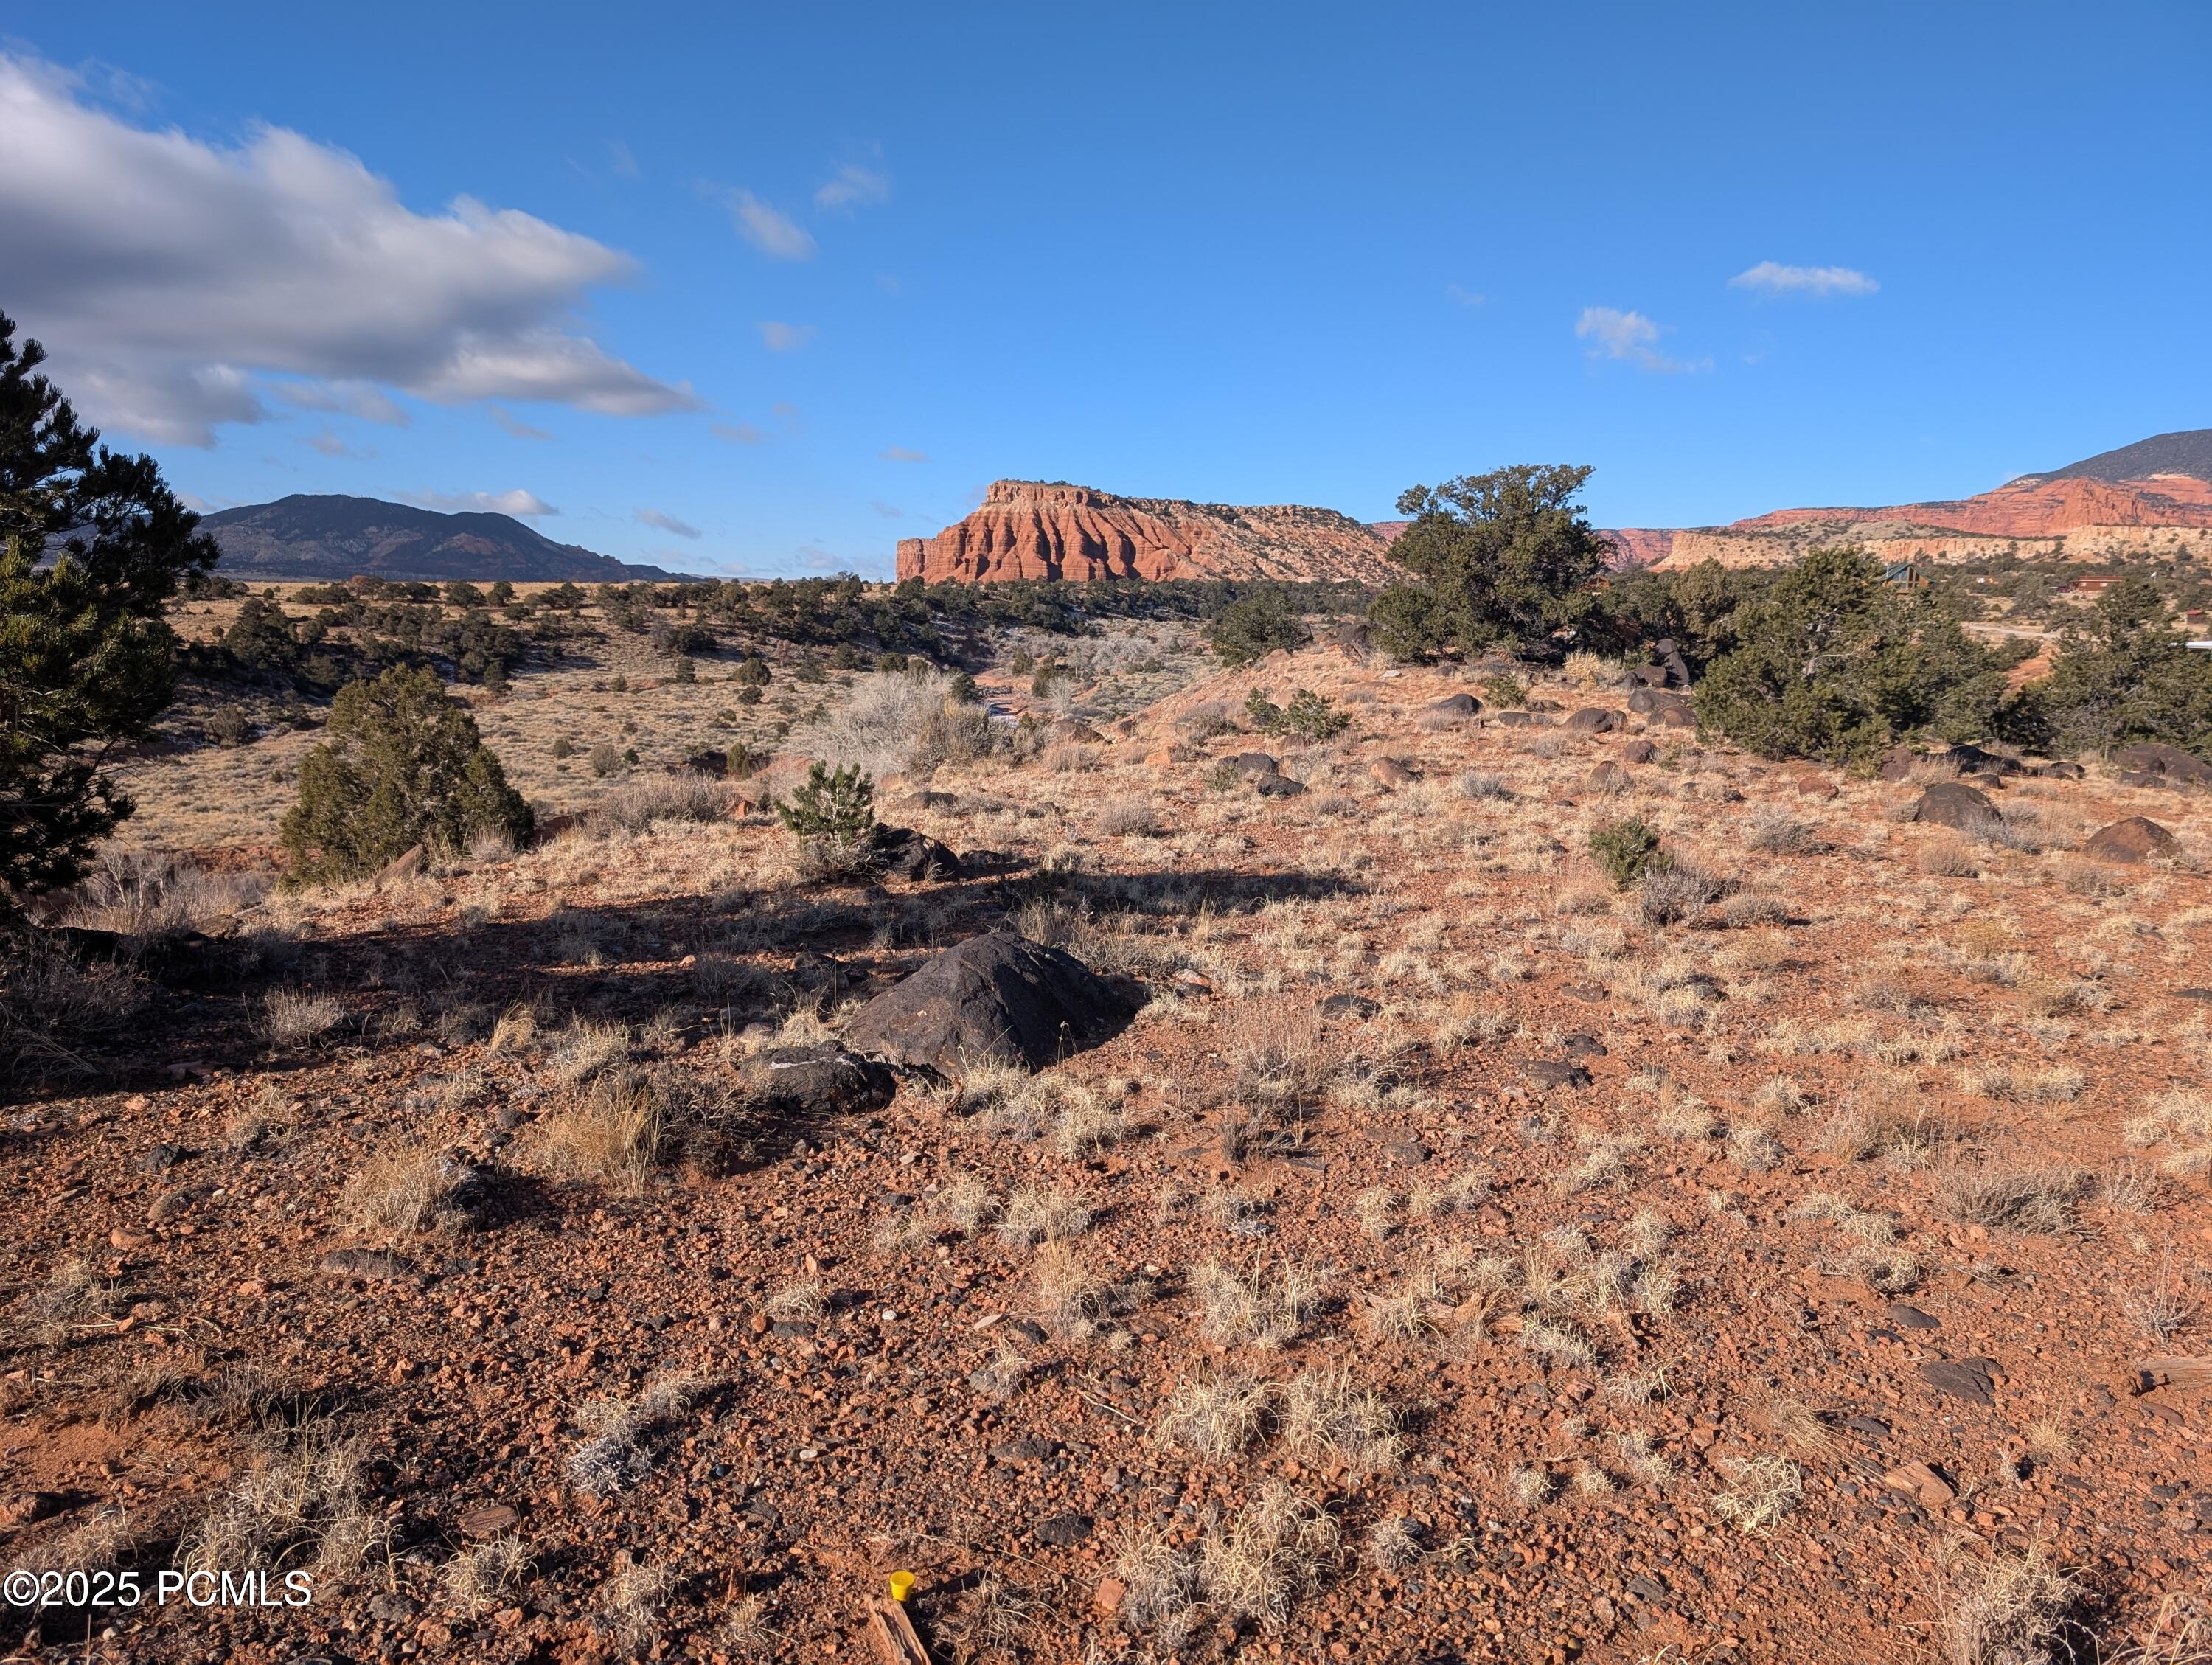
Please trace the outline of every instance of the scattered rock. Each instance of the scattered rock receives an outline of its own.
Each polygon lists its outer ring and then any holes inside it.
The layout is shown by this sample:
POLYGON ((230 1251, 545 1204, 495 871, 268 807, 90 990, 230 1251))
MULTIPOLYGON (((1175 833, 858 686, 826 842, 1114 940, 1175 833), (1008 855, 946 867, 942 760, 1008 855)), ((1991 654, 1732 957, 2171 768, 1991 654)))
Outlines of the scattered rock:
POLYGON ((1051 1547, 1067 1547, 1081 1543, 1090 1537, 1093 1527, 1092 1516, 1072 1512, 1048 1517, 1036 1523, 1032 1528, 1033 1534, 1040 1541, 1051 1547))
POLYGON ((2124 818, 2104 828, 2083 842, 2081 853, 2096 860, 2131 866, 2150 857, 2169 854, 2177 848, 2177 840, 2168 829, 2148 817, 2138 816, 2124 818))
POLYGON ((1101 1580, 1094 1593, 1092 1604, 1094 1611, 1103 1619, 1111 1619, 1118 1613, 1128 1591, 1125 1581, 1109 1577, 1101 1580))
POLYGON ((1572 1057, 1608 1056, 1608 1048, 1596 1037, 1583 1032, 1572 1032, 1562 1037, 1560 1043, 1561 1048, 1572 1057))
POLYGON ((1477 715, 1482 709, 1481 702, 1468 693, 1458 692, 1442 698, 1425 708, 1429 713, 1443 716, 1464 718, 1477 715))
POLYGON ((1011 930, 1000 929, 958 943, 861 1008, 847 1028, 845 1040, 853 1048, 902 1066, 948 1069, 981 1059, 1020 1064, 1034 1071, 1107 1038, 1127 1021, 1132 1005, 1120 991, 1062 951, 1035 944, 1011 930))
POLYGON ((1649 764, 1656 760, 1657 748, 1649 739, 1638 738, 1629 741, 1623 745, 1620 755, 1623 763, 1632 764, 1649 764))
POLYGON ((424 847, 418 843, 411 847, 379 870, 373 878, 372 884, 380 887, 416 875, 423 870, 427 860, 424 847))
POLYGON ((408 1275, 413 1268, 410 1261, 389 1251, 356 1248, 330 1250, 321 1257, 320 1267, 326 1275, 372 1281, 388 1281, 408 1275))
POLYGON ((32 1524, 50 1517, 61 1510, 64 1499, 58 1494, 46 1492, 27 1491, 15 1492, 0 1500, 0 1525, 13 1527, 32 1524))
POLYGON ((1894 782, 1905 781, 1917 758, 1910 748, 1900 745, 1890 749, 1882 755, 1878 769, 1879 778, 1885 781, 1894 782))
POLYGON ((1301 782, 1279 774, 1263 774, 1251 777, 1251 787, 1257 795, 1272 798, 1290 798, 1306 794, 1308 788, 1301 782))
POLYGON ((1918 1373, 1923 1381, 1941 1393, 1984 1407, 1994 1404, 1992 1391, 1996 1366, 1993 1361, 1984 1358, 1930 1361, 1918 1365, 1918 1373))
POLYGON ((1941 1321, 1927 1312, 1909 1304, 1895 1302, 1887 1308, 1887 1316, 1899 1328, 1907 1330, 1929 1330, 1942 1328, 1941 1321))
POLYGON ((1236 773, 1240 776, 1249 777, 1279 773, 1279 762, 1274 756, 1257 751, 1247 751, 1237 754, 1231 761, 1236 773))
POLYGON ((1626 718, 1620 711, 1596 708, 1585 708, 1572 714, 1566 720, 1565 726, 1570 731, 1581 733, 1599 734, 1616 732, 1625 726, 1626 718))
POLYGON ((1041 1464, 1050 1459, 1055 1449, 1054 1442, 1033 1437, 1011 1441, 990 1448, 987 1455, 994 1461, 1016 1466, 1041 1464))
POLYGON ((1939 824, 1969 832, 1988 829, 2002 824, 2002 816, 1984 793, 1975 787, 1955 782, 1942 782, 1927 787, 1913 806, 1908 818, 1917 823, 1939 824))
POLYGON ((1370 772, 1372 778, 1388 789, 1415 782, 1420 777, 1412 769, 1397 759, 1382 758, 1370 764, 1370 772))
POLYGON ((1536 714, 1526 709, 1508 709, 1498 713, 1498 720, 1501 725, 1512 727, 1537 726, 1539 720, 1536 714))
POLYGON ((1923 1461, 1914 1459, 1889 1470, 1883 1476, 1885 1486, 1914 1498, 1923 1508, 1932 1512, 1947 1508, 1957 1497, 1956 1490, 1938 1471, 1923 1461))
POLYGON ((739 1072, 740 1085, 771 1112, 787 1115, 823 1117, 874 1110, 890 1103, 896 1092, 896 1079, 889 1069, 833 1042, 769 1048, 745 1060, 739 1072))
POLYGON ((1795 782, 1796 790, 1802 796, 1816 798, 1831 801, 1839 795, 1839 789, 1834 781, 1825 777, 1808 775, 1798 777, 1795 782))
POLYGON ((1431 1155, 1429 1148, 1417 1138, 1405 1136, 1388 1140, 1382 1147, 1385 1156, 1394 1163, 1407 1166, 1416 1166, 1426 1162, 1431 1155))
POLYGON ((1661 706, 1651 713, 1650 720, 1654 726, 1680 729, 1693 729, 1696 726, 1696 720, 1692 712, 1688 707, 1676 704, 1661 706))
POLYGON ((520 1519, 518 1511, 508 1504, 492 1503, 477 1505, 464 1511, 455 1518, 455 1525, 465 1536, 479 1539, 493 1538, 515 1527, 520 1519))
POLYGON ((2123 748, 2113 754, 2113 762, 2124 769, 2159 777, 2167 781, 2212 787, 2212 765, 2186 751, 2163 743, 2144 743, 2123 748))
POLYGON ((1523 1077, 1540 1087, 1579 1090, 1591 1085, 1592 1079, 1589 1072, 1578 1065, 1561 1060, 1526 1060, 1520 1066, 1523 1077))
POLYGON ((142 1154, 134 1165, 137 1171, 147 1174, 162 1174, 191 1154, 184 1147, 165 1141, 155 1145, 142 1154))
POLYGON ((1373 1018, 1382 1011, 1381 1004, 1368 997, 1351 993, 1338 993, 1326 997, 1317 1003, 1317 1010, 1325 1018, 1350 1018, 1362 1021, 1373 1018))
POLYGON ((1892 1434, 1891 1425, 1879 1418, 1862 1414, 1846 1418, 1844 1426, 1875 1441, 1887 1440, 1892 1434))
POLYGON ((1595 765, 1584 776, 1583 788, 1586 793, 1609 793, 1626 792, 1632 784, 1632 778, 1627 770, 1618 763, 1606 760, 1595 765))
POLYGON ((961 869, 959 859, 948 847, 915 830, 902 827, 879 827, 875 838, 877 870, 884 874, 916 882, 959 876, 961 869))
POLYGON ((943 811, 951 811, 957 806, 958 799, 956 794, 935 790, 921 790, 908 794, 898 800, 895 807, 908 812, 943 811))

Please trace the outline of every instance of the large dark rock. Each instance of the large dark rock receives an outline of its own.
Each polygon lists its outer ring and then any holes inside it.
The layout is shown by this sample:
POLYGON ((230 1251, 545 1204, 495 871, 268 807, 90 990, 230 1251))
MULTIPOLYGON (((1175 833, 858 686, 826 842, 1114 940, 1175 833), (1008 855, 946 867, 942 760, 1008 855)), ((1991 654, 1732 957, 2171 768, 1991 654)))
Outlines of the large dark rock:
POLYGON ((2140 816, 2127 817, 2105 827, 2085 842, 2081 848, 2082 854, 2101 860, 2132 865, 2153 856, 2170 854, 2178 843, 2172 832, 2153 820, 2140 816))
POLYGON ((1944 761, 1955 765, 1961 775, 1984 773, 2002 775, 2023 773, 2021 765, 2014 760, 1971 744, 1955 745, 1942 755, 1944 761))
POLYGON ((1003 929, 969 939, 941 953, 917 971, 861 1008, 848 1024, 844 1037, 848 1047, 900 1066, 950 1070, 970 1062, 1017 1063, 1035 1070, 1106 1039, 1127 1020, 1133 1004, 1121 992, 1067 954, 1003 929))
POLYGON ((1279 761, 1272 755, 1258 751, 1248 751, 1237 754, 1232 761, 1235 771, 1238 775, 1246 777, 1274 774, 1279 771, 1279 761))
POLYGON ((1438 700, 1426 708, 1429 713, 1449 717, 1471 717, 1481 712, 1481 702, 1473 696, 1464 692, 1456 692, 1438 700))
POLYGON ((1917 758, 1908 746, 1899 745, 1891 748, 1882 754, 1878 770, 1879 778, 1886 781, 1894 782, 1906 780, 1917 758))
POLYGON ((2161 743, 2146 743, 2124 747, 2113 754, 2113 762, 2127 771, 2160 776, 2170 781, 2212 787, 2212 764, 2178 748, 2161 743))
POLYGON ((1290 798, 1306 794, 1308 789, 1303 783, 1277 772, 1252 775, 1250 783, 1255 793, 1261 796, 1274 798, 1290 798))
POLYGON ((883 874, 915 881, 957 877, 961 870, 959 859, 948 847, 909 828, 879 826, 876 835, 876 869, 883 874))
POLYGON ((1659 705, 1650 714, 1650 722, 1656 726, 1691 730, 1696 726, 1696 720, 1692 711, 1688 706, 1677 703, 1659 705))
POLYGON ((1944 782, 1929 787, 1914 805, 1910 818, 1915 822, 1944 825, 1966 832, 1983 831, 2001 825, 2003 818, 1985 793, 1977 788, 1954 782, 1944 782))
POLYGON ((833 1042, 774 1048, 749 1058, 739 1070, 740 1085, 765 1108, 788 1115, 823 1116, 872 1110, 889 1104, 896 1091, 896 1078, 882 1065, 833 1042))
POLYGON ((1571 732, 1595 734, 1615 732, 1625 726, 1625 718, 1620 711, 1596 708, 1585 708, 1572 714, 1566 720, 1566 726, 1571 732))

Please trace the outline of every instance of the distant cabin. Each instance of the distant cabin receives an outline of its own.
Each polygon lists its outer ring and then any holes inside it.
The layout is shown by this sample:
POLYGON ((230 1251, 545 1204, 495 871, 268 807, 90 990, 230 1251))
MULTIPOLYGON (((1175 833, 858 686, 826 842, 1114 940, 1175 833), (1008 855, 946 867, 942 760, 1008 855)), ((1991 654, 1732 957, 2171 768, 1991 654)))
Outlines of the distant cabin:
POLYGON ((2122 580, 2121 577, 2115 575, 2085 576, 2069 580, 2058 586, 2055 593, 2066 599, 2093 600, 2122 580))
POLYGON ((1887 564, 1884 574, 1884 583, 1893 586, 1907 589, 1926 587, 1929 581, 1917 561, 1909 559, 1887 564))

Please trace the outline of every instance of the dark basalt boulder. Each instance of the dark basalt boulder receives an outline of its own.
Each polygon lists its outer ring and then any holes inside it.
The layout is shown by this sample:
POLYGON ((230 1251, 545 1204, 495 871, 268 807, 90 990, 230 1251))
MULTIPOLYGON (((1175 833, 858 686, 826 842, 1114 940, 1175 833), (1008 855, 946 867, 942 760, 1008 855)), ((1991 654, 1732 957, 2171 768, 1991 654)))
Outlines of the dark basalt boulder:
POLYGON ((2167 781, 2212 787, 2212 766, 2196 756, 2168 744, 2153 742, 2124 747, 2113 754, 2113 762, 2126 771, 2164 777, 2167 781))
POLYGON ((1278 798, 1290 798, 1306 794, 1308 789, 1303 783, 1277 772, 1254 775, 1250 783, 1255 793, 1263 797, 1278 798))
POLYGON ((1438 715, 1454 717, 1470 717, 1479 714, 1482 708, 1480 701, 1464 692, 1452 694, 1437 701, 1426 708, 1426 711, 1438 715))
POLYGON ((876 837, 876 869, 881 874, 915 881, 957 877, 962 870, 959 857, 947 847, 913 829, 901 827, 879 827, 876 837))
POLYGON ((2002 824, 2002 817, 1985 793, 1975 787, 1955 782, 1944 782, 1929 787, 1913 806, 1910 817, 1913 822, 1943 825, 1970 833, 1990 829, 2002 824))
POLYGON ((889 1103, 896 1092, 896 1077, 882 1065, 833 1042, 769 1048, 748 1059, 739 1070, 739 1084, 764 1108, 787 1115, 823 1116, 878 1109, 889 1103))
POLYGON ((1571 732, 1598 734, 1615 732, 1625 726, 1625 718, 1620 711, 1596 708, 1585 708, 1574 712, 1566 720, 1566 726, 1571 732))
POLYGON ((2146 817, 2129 817, 2103 828, 2081 845, 2082 854, 2109 862, 2132 865, 2151 857, 2168 854, 2175 849, 2178 842, 2170 830, 2146 817))
POLYGON ((1126 1024, 1136 1004, 1127 994, 1062 951, 1041 945, 1003 928, 958 943, 862 1007, 847 1027, 843 1041, 853 1049, 902 1066, 950 1071, 975 1061, 1018 1064, 1034 1071, 1107 1039, 1126 1024))

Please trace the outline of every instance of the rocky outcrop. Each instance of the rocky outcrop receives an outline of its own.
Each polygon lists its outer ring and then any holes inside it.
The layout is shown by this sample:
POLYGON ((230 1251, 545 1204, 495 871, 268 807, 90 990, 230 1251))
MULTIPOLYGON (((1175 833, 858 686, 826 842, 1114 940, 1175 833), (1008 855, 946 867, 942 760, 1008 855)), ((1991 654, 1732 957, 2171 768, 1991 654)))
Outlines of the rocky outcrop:
POLYGON ((991 485, 981 507, 932 538, 899 541, 896 576, 933 582, 1043 580, 1259 578, 1388 583, 1399 574, 1386 557, 1389 541, 1368 525, 1330 510, 1296 506, 1243 507, 1129 497, 1067 483, 1002 480, 991 485))

